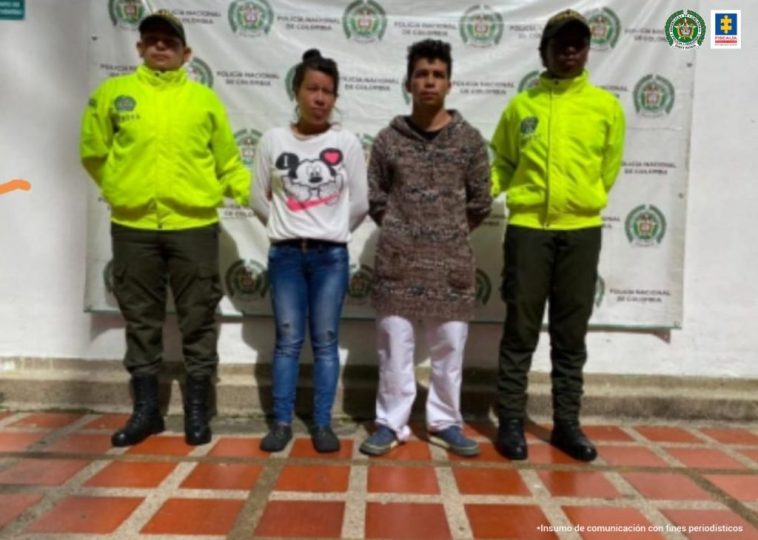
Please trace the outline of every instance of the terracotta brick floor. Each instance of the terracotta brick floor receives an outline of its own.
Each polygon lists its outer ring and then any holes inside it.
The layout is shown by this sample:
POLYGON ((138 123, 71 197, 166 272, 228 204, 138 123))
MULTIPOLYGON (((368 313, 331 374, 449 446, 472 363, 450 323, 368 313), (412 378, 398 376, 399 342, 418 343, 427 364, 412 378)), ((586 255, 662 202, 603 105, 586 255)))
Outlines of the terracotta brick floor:
POLYGON ((585 421, 587 432, 598 444, 600 456, 592 465, 578 462, 549 446, 544 439, 549 433, 549 423, 532 426, 528 437, 530 457, 527 462, 511 462, 496 452, 490 439, 496 431, 492 424, 467 424, 466 432, 480 441, 483 454, 473 459, 455 457, 423 441, 423 429, 415 428, 418 437, 381 458, 366 458, 357 451, 367 426, 345 422, 337 427, 343 450, 330 456, 315 453, 303 424, 297 424, 295 440, 280 454, 268 455, 257 448, 266 426, 262 420, 214 419, 214 438, 208 446, 192 447, 184 444, 180 418, 169 417, 166 432, 130 449, 110 447, 109 432, 126 418, 119 415, 0 411, 0 538, 24 540, 147 539, 355 538, 444 540, 457 538, 678 539, 758 540, 758 426, 676 422, 663 425, 652 422, 585 421))

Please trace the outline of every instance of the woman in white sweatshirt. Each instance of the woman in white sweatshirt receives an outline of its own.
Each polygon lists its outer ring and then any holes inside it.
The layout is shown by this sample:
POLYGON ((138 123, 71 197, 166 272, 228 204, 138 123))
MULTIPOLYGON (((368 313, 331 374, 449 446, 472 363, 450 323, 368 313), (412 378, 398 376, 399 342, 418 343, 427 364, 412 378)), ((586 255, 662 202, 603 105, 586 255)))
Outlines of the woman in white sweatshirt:
POLYGON ((274 421, 271 430, 261 442, 261 449, 272 452, 283 450, 292 438, 291 428, 299 367, 299 359, 307 327, 310 332, 314 361, 314 390, 312 440, 318 452, 333 452, 339 450, 340 442, 331 428, 331 410, 334 402, 340 366, 338 351, 341 311, 349 280, 349 260, 347 246, 351 233, 365 217, 368 209, 366 165, 361 145, 356 135, 331 122, 331 113, 338 95, 339 72, 333 59, 323 58, 318 50, 312 49, 305 52, 293 78, 293 88, 297 103, 297 121, 291 125, 271 129, 264 134, 257 147, 251 203, 252 208, 265 225, 271 245, 268 258, 268 271, 276 329, 276 340, 272 364, 274 421))

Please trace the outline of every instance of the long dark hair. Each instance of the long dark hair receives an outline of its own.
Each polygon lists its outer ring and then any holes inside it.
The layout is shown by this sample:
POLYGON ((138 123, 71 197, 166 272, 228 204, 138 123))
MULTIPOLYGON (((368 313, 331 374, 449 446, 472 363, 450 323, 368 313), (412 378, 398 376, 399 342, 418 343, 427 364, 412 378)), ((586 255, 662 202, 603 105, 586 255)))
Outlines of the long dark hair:
POLYGON ((303 82, 307 70, 313 70, 321 72, 331 77, 334 83, 334 94, 338 97, 339 74, 336 62, 332 59, 323 57, 318 49, 309 49, 302 55, 302 60, 296 67, 292 83, 292 90, 296 95, 303 82))

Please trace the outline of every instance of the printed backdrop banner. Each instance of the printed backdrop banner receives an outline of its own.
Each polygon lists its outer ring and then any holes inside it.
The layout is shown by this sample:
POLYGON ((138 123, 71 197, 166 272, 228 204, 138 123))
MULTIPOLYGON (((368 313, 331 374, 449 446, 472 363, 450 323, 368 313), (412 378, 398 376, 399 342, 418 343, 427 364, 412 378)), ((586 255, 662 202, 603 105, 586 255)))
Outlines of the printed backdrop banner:
MULTIPOLYGON (((90 0, 89 76, 92 89, 106 77, 131 72, 139 62, 135 48, 138 21, 146 14, 160 8, 169 9, 183 21, 194 55, 186 67, 191 77, 213 88, 225 103, 245 163, 252 168, 257 142, 266 129, 286 124, 294 118, 294 102, 290 85, 294 67, 306 49, 315 47, 338 62, 342 83, 334 119, 359 135, 368 156, 374 136, 393 116, 410 111, 410 97, 404 88, 407 46, 428 37, 451 42, 453 53, 453 86, 447 104, 461 112, 489 140, 505 105, 517 93, 533 85, 542 68, 537 49, 544 22, 568 3, 549 0, 512 0, 470 5, 456 0, 345 0, 90 0)), ((682 319, 683 256, 695 51, 669 46, 664 29, 670 16, 682 8, 672 0, 576 1, 570 6, 587 16, 593 31, 588 67, 592 81, 614 93, 625 107, 628 128, 623 167, 604 214, 604 238, 592 325, 596 327, 680 328, 682 319)), ((271 314, 266 265, 268 244, 264 229, 248 209, 229 203, 220 212, 223 229, 221 267, 226 295, 219 309, 227 316, 271 314)), ((477 261, 477 321, 502 321, 505 309, 499 295, 505 214, 503 197, 494 202, 492 215, 473 236, 477 261)), ((118 308, 111 293, 109 211, 92 183, 90 192, 85 309, 92 311, 112 311, 118 308)), ((377 229, 368 219, 356 232, 350 246, 352 278, 344 312, 346 318, 374 318, 370 300, 377 229)))

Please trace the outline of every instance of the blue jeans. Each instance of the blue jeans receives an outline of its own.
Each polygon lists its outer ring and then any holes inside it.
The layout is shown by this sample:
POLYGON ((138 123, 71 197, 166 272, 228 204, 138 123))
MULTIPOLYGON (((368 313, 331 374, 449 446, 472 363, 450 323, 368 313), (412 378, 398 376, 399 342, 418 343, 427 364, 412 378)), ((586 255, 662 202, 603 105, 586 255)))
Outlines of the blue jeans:
POLYGON ((288 423, 292 422, 299 368, 299 359, 305 336, 307 319, 314 358, 314 389, 313 418, 315 426, 328 426, 331 421, 331 410, 334 402, 340 367, 338 351, 340 315, 349 280, 349 256, 345 245, 326 242, 308 241, 307 247, 300 245, 298 240, 271 245, 268 257, 268 271, 276 329, 276 340, 272 364, 274 421, 288 423))

